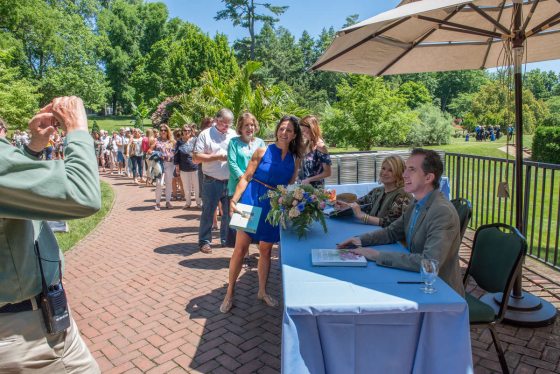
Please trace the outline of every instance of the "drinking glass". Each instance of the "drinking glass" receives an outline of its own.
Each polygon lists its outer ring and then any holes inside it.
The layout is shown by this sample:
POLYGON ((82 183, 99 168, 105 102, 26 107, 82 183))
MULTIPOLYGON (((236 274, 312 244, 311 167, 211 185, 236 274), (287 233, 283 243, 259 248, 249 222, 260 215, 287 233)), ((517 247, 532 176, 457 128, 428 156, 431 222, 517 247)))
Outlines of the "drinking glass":
POLYGON ((421 261, 421 278, 424 283, 424 285, 421 289, 424 293, 431 294, 437 291, 433 286, 437 278, 439 267, 439 263, 437 260, 428 258, 424 256, 421 261))

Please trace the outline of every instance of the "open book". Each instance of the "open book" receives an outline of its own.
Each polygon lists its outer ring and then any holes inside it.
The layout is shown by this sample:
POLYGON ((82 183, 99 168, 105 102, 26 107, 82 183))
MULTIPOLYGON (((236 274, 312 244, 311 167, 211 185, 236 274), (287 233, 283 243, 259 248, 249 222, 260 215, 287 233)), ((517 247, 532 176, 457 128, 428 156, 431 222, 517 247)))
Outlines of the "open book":
POLYGON ((253 206, 240 203, 236 203, 236 209, 240 212, 235 212, 231 217, 229 225, 231 228, 251 233, 255 233, 257 229, 262 210, 262 207, 253 206))
POLYGON ((347 250, 331 249, 312 249, 312 266, 367 266, 367 259, 363 256, 352 253, 347 250))

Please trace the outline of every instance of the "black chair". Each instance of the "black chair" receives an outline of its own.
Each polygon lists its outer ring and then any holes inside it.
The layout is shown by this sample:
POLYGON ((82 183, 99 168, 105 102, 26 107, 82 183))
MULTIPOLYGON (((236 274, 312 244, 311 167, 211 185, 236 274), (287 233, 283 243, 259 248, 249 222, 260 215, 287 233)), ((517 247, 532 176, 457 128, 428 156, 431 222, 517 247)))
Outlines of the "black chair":
POLYGON ((519 272, 522 265, 522 260, 527 250, 527 244, 525 239, 516 228, 508 225, 497 223, 479 227, 476 232, 474 238, 471 257, 463 281, 465 287, 469 276, 475 280, 479 288, 491 293, 504 293, 497 309, 466 292, 466 299, 469 309, 469 319, 471 325, 486 325, 490 330, 495 348, 498 354, 503 373, 509 373, 503 350, 495 328, 496 324, 502 321, 505 314, 510 295, 516 276, 519 272))
POLYGON ((463 238, 465 232, 468 226, 468 224, 472 216, 472 206, 469 200, 462 198, 458 198, 451 200, 451 202, 457 211, 460 221, 461 238, 463 238))

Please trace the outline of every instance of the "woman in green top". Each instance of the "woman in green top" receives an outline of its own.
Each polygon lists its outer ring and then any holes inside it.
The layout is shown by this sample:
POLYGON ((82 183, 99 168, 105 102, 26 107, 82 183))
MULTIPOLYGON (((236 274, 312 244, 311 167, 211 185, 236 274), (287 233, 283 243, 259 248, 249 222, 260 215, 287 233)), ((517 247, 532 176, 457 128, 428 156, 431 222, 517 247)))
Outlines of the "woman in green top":
POLYGON ((412 196, 404 191, 404 184, 403 175, 405 168, 405 164, 401 157, 397 156, 389 156, 383 160, 380 175, 380 181, 384 186, 375 188, 367 194, 353 203, 349 204, 337 201, 336 208, 340 209, 342 208, 351 207, 355 216, 365 224, 374 225, 384 227, 388 226, 394 221, 401 216, 411 200, 412 196))
POLYGON ((254 152, 259 148, 266 146, 263 140, 254 136, 259 130, 258 121, 252 113, 244 112, 237 120, 236 130, 239 137, 231 139, 228 149, 228 162, 230 173, 228 184, 228 195, 233 196, 238 182, 240 178, 245 172, 249 162, 254 152))

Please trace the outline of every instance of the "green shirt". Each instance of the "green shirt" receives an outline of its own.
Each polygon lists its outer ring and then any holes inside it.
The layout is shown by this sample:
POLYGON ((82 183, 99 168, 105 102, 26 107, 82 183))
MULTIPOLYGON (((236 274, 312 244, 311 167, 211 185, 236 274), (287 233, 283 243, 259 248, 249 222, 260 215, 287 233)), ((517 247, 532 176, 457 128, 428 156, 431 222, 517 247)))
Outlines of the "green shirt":
POLYGON ((228 162, 230 174, 228 182, 228 192, 229 196, 233 196, 238 182, 240 178, 245 172, 252 156, 257 149, 261 147, 266 147, 264 142, 261 138, 256 138, 249 144, 242 141, 240 136, 231 139, 228 149, 228 162))
POLYGON ((38 262, 34 248, 34 241, 38 241, 42 258, 56 262, 42 261, 47 282, 52 285, 58 281, 58 260, 62 258, 56 239, 45 220, 62 220, 86 217, 99 210, 101 201, 97 166, 92 137, 85 131, 75 131, 68 134, 64 160, 42 161, 13 146, 6 140, 0 138, 0 305, 8 303, 17 303, 40 293, 41 289, 41 280, 38 262))

